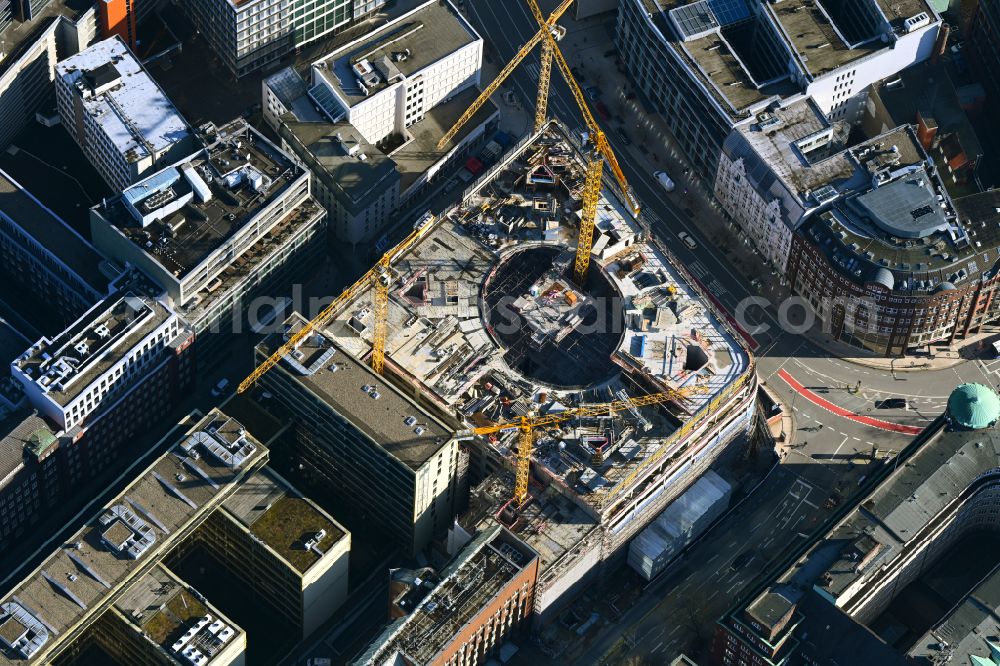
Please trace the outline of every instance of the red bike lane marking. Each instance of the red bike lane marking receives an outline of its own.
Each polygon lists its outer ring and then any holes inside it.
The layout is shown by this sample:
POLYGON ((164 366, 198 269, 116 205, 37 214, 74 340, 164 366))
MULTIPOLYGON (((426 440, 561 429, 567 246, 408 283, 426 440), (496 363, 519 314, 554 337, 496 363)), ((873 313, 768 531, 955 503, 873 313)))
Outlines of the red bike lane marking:
POLYGON ((807 389, 784 369, 778 371, 778 376, 783 380, 795 391, 809 401, 834 414, 865 425, 884 430, 913 435, 921 433, 923 428, 895 423, 872 417, 857 414, 838 406, 807 389))

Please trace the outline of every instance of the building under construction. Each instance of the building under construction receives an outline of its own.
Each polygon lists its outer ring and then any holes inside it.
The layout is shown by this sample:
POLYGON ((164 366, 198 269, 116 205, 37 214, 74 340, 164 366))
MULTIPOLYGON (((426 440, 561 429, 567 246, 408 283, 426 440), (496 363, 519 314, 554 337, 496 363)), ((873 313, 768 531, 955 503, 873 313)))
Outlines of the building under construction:
MULTIPOLYGON (((436 217, 424 216, 421 238, 397 255, 389 270, 383 380, 461 433, 534 415, 547 415, 654 394, 670 395, 654 407, 608 409, 606 413, 562 419, 557 425, 536 429, 526 501, 512 502, 520 436, 516 427, 483 437, 461 436, 460 447, 471 456, 470 477, 481 482, 449 543, 453 554, 471 534, 501 523, 539 552, 540 565, 535 611, 542 619, 603 563, 622 561, 629 540, 718 458, 728 442, 749 430, 754 412, 756 381, 752 357, 668 250, 649 240, 635 216, 608 188, 602 192, 598 208, 587 284, 574 284, 573 272, 586 164, 580 148, 559 123, 551 122, 516 147, 466 191, 460 203, 436 217)), ((358 361, 370 363, 379 331, 377 289, 358 289, 318 331, 332 347, 358 361)), ((287 392, 289 382, 316 382, 315 373, 340 373, 336 363, 303 374, 291 353, 260 381, 274 393, 287 392)), ((364 430, 369 404, 363 413, 353 413, 349 404, 334 405, 340 418, 364 430)), ((414 415, 385 413, 382 418, 410 424, 414 415)), ((358 456, 338 461, 347 467, 367 464, 358 456)), ((274 349, 272 344, 257 351, 262 360, 274 349)), ((343 388, 361 396, 366 385, 343 388)))

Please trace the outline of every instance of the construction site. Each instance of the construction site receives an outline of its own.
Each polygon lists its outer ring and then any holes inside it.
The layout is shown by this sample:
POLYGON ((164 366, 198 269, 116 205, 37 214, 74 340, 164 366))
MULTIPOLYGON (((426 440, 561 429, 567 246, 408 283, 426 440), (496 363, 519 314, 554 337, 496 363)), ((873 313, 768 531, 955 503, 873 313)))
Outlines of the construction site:
MULTIPOLYGON (((433 529, 438 545, 452 558, 476 536, 503 526, 539 555, 532 623, 545 624, 597 577, 625 563, 630 541, 738 441, 746 447, 754 424, 757 384, 754 360, 739 336, 668 249, 646 232, 639 206, 611 148, 552 33, 572 0, 564 0, 546 20, 535 2, 528 3, 540 27, 440 141, 451 140, 537 45, 541 47, 534 129, 466 189, 455 206, 419 217, 408 235, 310 321, 288 319, 284 332, 257 347, 258 366, 239 386, 240 393, 258 384, 296 416, 298 444, 306 451, 317 437, 325 443, 315 471, 337 482, 364 512, 399 494, 401 519, 433 529), (588 131, 573 133, 547 115, 549 80, 555 66, 570 89, 588 131), (455 435, 434 439, 434 453, 416 469, 403 463, 410 446, 426 447, 426 424, 433 420, 454 429, 455 435), (318 343, 333 362, 303 367, 303 347, 318 343), (373 422, 409 427, 386 443, 371 435, 373 422), (343 354, 365 372, 341 373, 343 354), (390 477, 399 481, 399 493, 379 481, 390 477), (378 400, 392 393, 389 383, 401 400, 378 400), (613 179, 602 176, 606 164, 613 179)), ((416 537, 414 554, 430 542, 416 537)))
MULTIPOLYGON (((244 386, 280 361, 279 375, 297 376, 297 350, 319 334, 333 347, 363 363, 454 429, 471 460, 470 480, 478 485, 449 542, 452 553, 476 532, 501 523, 540 553, 540 576, 535 605, 536 621, 561 604, 572 590, 608 563, 623 563, 628 541, 718 458, 730 442, 749 431, 754 413, 756 382, 752 357, 665 249, 648 241, 632 211, 607 187, 602 188, 596 208, 589 271, 581 284, 574 275, 588 157, 559 123, 550 122, 516 147, 467 191, 460 203, 438 215, 418 219, 413 233, 309 326, 286 332, 285 342, 244 386)), ((342 400, 332 408, 363 431, 372 416, 342 400)), ((312 371, 330 375, 329 382, 342 380, 338 363, 312 371)), ((411 412, 379 417, 417 423, 411 412)), ((284 391, 268 379, 268 391, 284 391)))

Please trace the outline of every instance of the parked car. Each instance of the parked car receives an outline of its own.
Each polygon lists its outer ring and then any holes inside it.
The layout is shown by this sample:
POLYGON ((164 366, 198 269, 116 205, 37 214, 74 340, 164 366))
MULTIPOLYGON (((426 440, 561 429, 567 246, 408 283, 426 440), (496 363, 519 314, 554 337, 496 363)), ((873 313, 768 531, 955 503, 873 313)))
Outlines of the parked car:
POLYGON ((697 244, 695 241, 687 232, 682 231, 677 234, 678 238, 690 249, 693 250, 697 248, 697 244))
POLYGON ((660 183, 664 188, 668 192, 672 192, 675 188, 675 184, 665 171, 656 171, 652 174, 660 183))
POLYGON ((585 93, 588 98, 592 101, 598 100, 601 94, 600 89, 595 86, 587 86, 585 89, 585 93))
POLYGON ((621 141, 625 146, 629 146, 632 142, 624 130, 620 129, 617 134, 621 141))
POLYGON ((906 399, 901 397, 896 397, 894 398, 889 398, 875 401, 874 405, 876 409, 909 409, 909 407, 906 399))
POLYGON ((607 122, 611 119, 611 115, 605 104, 601 101, 597 101, 595 106, 598 114, 603 121, 607 122))
POLYGON ((755 551, 752 549, 744 552, 734 559, 731 565, 731 569, 734 571, 739 571, 748 565, 755 557, 755 551))
POLYGON ((225 394, 229 388, 231 382, 226 378, 221 378, 211 390, 211 394, 216 397, 219 397, 225 394))

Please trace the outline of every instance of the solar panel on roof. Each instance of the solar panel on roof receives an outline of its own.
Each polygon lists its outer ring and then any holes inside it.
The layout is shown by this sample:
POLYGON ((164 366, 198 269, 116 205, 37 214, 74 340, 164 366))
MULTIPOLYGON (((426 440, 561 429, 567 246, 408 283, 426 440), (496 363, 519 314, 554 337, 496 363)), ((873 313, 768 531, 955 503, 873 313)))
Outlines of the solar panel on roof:
POLYGON ((749 8, 744 0, 701 0, 671 10, 670 15, 674 23, 681 33, 683 38, 690 38, 698 36, 721 26, 727 26, 747 19, 751 16, 749 8))
POLYGON ((716 19, 723 27, 750 18, 750 11, 745 0, 707 0, 714 14, 716 19))
POLYGON ((708 0, 702 0, 674 9, 670 12, 671 19, 682 34, 683 39, 696 36, 711 30, 719 26, 712 11, 708 0))

